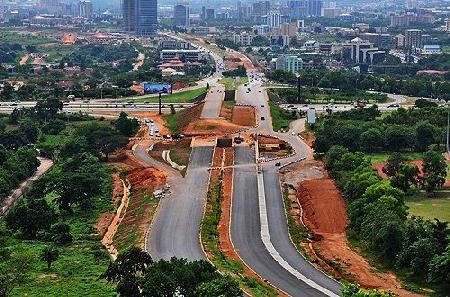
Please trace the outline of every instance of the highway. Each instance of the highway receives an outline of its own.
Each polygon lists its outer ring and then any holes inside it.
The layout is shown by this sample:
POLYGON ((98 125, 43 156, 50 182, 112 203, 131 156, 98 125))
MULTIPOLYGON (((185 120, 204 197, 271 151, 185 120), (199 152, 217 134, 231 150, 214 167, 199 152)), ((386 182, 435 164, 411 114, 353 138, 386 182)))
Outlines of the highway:
MULTIPOLYGON (((231 220, 231 238, 234 246, 239 255, 245 263, 251 267, 255 272, 275 286, 292 296, 309 296, 313 297, 330 295, 319 291, 300 279, 280 264, 268 250, 262 239, 261 223, 259 207, 257 176, 254 151, 248 147, 236 147, 235 152, 235 164, 233 185, 232 215, 231 220)), ((274 211, 278 211, 277 217, 273 221, 273 217, 269 215, 269 226, 272 224, 280 224, 275 221, 283 222, 286 226, 286 221, 282 204, 274 211)), ((308 263, 303 269, 303 273, 309 278, 309 273, 319 273, 321 278, 328 278, 320 272, 317 272, 313 266, 308 263)), ((290 245, 290 240, 280 236, 285 242, 279 244, 290 245)), ((287 236, 287 226, 280 232, 285 232, 284 235, 287 236)), ((273 205, 267 204, 268 211, 273 205)), ((275 236, 271 232, 270 237, 275 236)), ((270 241, 274 243, 276 239, 270 241)), ((304 259, 303 262, 307 263, 304 259)))
POLYGON ((214 147, 197 147, 193 148, 188 169, 185 178, 182 178, 180 174, 168 166, 155 161, 148 156, 147 152, 143 146, 138 146, 135 150, 135 155, 141 160, 152 166, 163 169, 168 175, 168 182, 171 187, 171 193, 161 200, 158 211, 153 220, 153 224, 146 245, 146 249, 154 260, 164 259, 167 260, 172 257, 185 258, 191 261, 205 259, 206 257, 202 249, 199 237, 199 229, 205 203, 209 177, 209 173, 208 169, 211 165, 214 147))
MULTIPOLYGON (((236 249, 243 261, 269 282, 289 294, 295 296, 339 296, 341 285, 318 270, 301 255, 290 240, 278 172, 275 161, 260 164, 263 173, 258 174, 256 170, 255 158, 253 150, 249 148, 237 147, 235 153, 235 167, 233 186, 233 200, 231 230, 231 238, 236 249)), ((278 137, 291 144, 297 154, 279 161, 281 165, 300 160, 305 157, 307 153, 306 146, 299 137, 290 133, 279 133, 273 131, 267 93, 260 80, 251 79, 251 73, 249 85, 238 87, 236 100, 238 104, 247 104, 255 106, 259 122, 257 127, 249 130, 248 132, 270 135, 278 137)))

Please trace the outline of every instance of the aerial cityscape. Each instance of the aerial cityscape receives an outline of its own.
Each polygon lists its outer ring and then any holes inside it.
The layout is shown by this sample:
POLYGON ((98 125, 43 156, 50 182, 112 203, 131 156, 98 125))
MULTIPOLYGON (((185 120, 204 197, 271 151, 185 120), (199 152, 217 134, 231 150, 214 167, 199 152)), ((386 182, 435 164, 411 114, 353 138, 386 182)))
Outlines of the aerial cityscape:
POLYGON ((197 296, 395 297, 450 296, 450 0, 246 0, 0 0, 0 297, 19 296, 197 296))

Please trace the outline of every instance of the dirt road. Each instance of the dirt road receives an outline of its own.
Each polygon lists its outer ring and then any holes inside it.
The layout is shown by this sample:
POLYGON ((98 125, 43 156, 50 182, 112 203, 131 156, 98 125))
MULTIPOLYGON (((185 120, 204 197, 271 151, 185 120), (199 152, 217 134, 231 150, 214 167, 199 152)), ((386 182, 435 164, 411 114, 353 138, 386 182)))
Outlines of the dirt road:
POLYGON ((0 208, 0 218, 7 214, 7 213, 24 194, 31 186, 33 182, 41 178, 53 165, 53 161, 49 159, 38 157, 41 164, 40 165, 32 176, 20 184, 19 187, 12 191, 9 196, 2 201, 0 208))

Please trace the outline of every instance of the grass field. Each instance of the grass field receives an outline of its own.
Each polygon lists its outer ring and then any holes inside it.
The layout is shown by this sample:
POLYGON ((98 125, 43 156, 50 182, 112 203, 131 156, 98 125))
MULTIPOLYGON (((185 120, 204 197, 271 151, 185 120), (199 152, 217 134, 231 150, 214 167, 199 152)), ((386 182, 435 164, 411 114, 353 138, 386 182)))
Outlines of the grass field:
POLYGON ((282 129, 286 131, 289 130, 289 124, 297 118, 294 116, 289 112, 288 112, 281 108, 275 103, 269 101, 270 110, 272 121, 273 130, 278 131, 282 129))
POLYGON ((432 198, 426 197, 426 193, 418 193, 413 197, 409 197, 405 199, 406 204, 409 208, 410 215, 421 216, 427 219, 432 219, 437 218, 437 219, 450 222, 450 193, 446 192, 437 192, 436 197, 432 198))
POLYGON ((242 77, 238 78, 232 77, 223 77, 219 82, 224 85, 226 90, 234 90, 241 85, 247 83, 248 81, 248 77, 242 77))
POLYGON ((110 209, 111 182, 105 180, 103 184, 104 189, 103 194, 93 201, 93 206, 90 211, 75 210, 73 215, 68 215, 64 218, 64 222, 70 225, 70 232, 73 237, 73 242, 68 245, 57 245, 59 252, 59 259, 53 263, 51 268, 47 270, 47 264, 40 260, 40 254, 44 247, 52 244, 43 241, 33 240, 23 240, 17 239, 12 236, 6 237, 3 246, 13 251, 20 250, 20 254, 29 254, 27 274, 26 280, 13 290, 11 296, 116 296, 114 285, 110 285, 104 280, 97 279, 105 271, 110 262, 109 257, 101 245, 95 226, 97 219, 101 213, 110 209))
MULTIPOLYGON (((374 153, 370 154, 366 154, 368 158, 370 158, 372 164, 383 162, 386 162, 389 157, 392 154, 390 153, 374 153)), ((405 152, 401 154, 409 160, 417 160, 422 159, 423 155, 422 153, 415 153, 405 152)))
MULTIPOLYGON (((162 95, 162 102, 165 103, 186 103, 193 102, 193 98, 194 99, 199 96, 206 92, 206 88, 199 88, 197 89, 185 91, 168 95, 162 95)), ((146 97, 144 96, 139 98, 131 100, 132 101, 138 103, 136 102, 141 102, 158 103, 159 101, 158 97, 146 97)), ((124 100, 127 101, 131 101, 129 100, 124 100)))

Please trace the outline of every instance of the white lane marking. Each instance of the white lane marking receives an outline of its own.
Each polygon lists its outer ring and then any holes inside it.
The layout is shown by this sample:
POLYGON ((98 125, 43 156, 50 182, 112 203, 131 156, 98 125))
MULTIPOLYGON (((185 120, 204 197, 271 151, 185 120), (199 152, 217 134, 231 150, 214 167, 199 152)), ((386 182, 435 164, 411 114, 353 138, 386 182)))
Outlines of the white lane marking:
POLYGON ((323 293, 328 296, 338 297, 340 296, 327 289, 321 286, 312 280, 308 278, 297 270, 292 267, 289 263, 284 260, 275 248, 272 243, 270 237, 266 204, 265 195, 263 174, 262 172, 257 174, 258 188, 259 207, 261 230, 261 237, 264 244, 266 248, 272 257, 276 261, 285 269, 294 276, 308 285, 313 288, 323 293))

